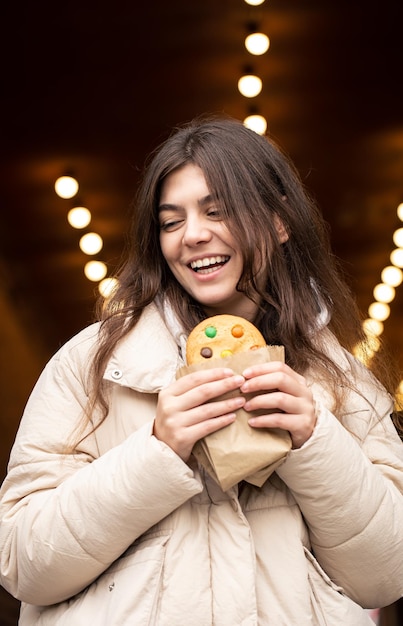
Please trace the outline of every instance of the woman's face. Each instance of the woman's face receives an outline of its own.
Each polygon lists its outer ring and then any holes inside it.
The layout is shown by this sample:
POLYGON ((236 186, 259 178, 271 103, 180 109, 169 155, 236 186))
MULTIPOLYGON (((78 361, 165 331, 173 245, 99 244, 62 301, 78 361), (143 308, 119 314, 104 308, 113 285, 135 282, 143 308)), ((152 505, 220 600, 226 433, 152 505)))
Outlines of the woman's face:
POLYGON ((197 301, 201 304, 207 315, 229 313, 253 320, 257 306, 243 294, 237 291, 236 287, 243 271, 243 261, 235 241, 222 217, 219 200, 211 195, 202 170, 193 164, 187 164, 167 176, 162 185, 159 210, 160 232, 160 243, 163 254, 172 273, 184 289, 197 301))

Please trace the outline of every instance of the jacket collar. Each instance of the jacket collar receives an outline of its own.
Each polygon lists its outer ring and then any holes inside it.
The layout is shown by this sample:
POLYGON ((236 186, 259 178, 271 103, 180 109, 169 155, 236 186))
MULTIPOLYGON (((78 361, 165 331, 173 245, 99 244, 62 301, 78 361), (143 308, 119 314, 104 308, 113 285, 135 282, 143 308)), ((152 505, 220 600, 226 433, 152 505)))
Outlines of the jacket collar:
POLYGON ((108 364, 103 378, 108 380, 143 393, 157 393, 174 380, 177 369, 183 364, 177 343, 169 331, 157 307, 153 303, 144 310, 138 323, 117 345, 108 364))

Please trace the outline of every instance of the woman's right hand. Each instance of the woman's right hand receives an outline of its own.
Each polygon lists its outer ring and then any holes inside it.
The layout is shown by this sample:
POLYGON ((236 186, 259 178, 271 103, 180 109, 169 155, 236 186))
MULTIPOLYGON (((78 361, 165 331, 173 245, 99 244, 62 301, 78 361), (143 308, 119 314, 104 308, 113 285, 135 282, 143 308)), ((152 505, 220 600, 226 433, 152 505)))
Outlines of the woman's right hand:
POLYGON ((235 411, 244 405, 246 399, 242 396, 214 401, 213 400, 224 394, 240 388, 245 381, 244 377, 237 375, 231 370, 227 368, 215 368, 198 371, 185 375, 160 392, 154 424, 153 433, 156 438, 164 442, 186 462, 189 458, 194 444, 205 436, 226 426, 235 420, 235 411))

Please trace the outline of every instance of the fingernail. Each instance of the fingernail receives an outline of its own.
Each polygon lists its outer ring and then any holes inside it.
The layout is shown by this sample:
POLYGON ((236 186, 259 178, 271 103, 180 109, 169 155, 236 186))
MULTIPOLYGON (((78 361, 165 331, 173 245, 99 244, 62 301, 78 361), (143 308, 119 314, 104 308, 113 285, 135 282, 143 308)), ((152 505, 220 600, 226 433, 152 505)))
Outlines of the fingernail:
POLYGON ((244 382, 244 377, 240 375, 235 375, 234 378, 234 382, 238 384, 238 385, 242 385, 244 382))

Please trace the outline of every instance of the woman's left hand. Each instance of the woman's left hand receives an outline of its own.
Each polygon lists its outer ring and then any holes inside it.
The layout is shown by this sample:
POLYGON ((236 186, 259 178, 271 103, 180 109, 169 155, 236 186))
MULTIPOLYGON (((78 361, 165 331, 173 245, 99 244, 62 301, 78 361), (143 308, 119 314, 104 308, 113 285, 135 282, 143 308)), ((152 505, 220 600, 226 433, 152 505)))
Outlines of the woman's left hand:
POLYGON ((253 394, 244 406, 245 411, 262 410, 274 411, 251 418, 248 423, 255 428, 278 428, 289 431, 292 441, 292 448, 300 448, 312 435, 316 421, 315 407, 312 393, 306 382, 305 378, 283 363, 275 361, 250 367, 248 367, 242 374, 247 381, 240 387, 241 393, 253 394), (254 396, 255 392, 260 394, 254 396))

